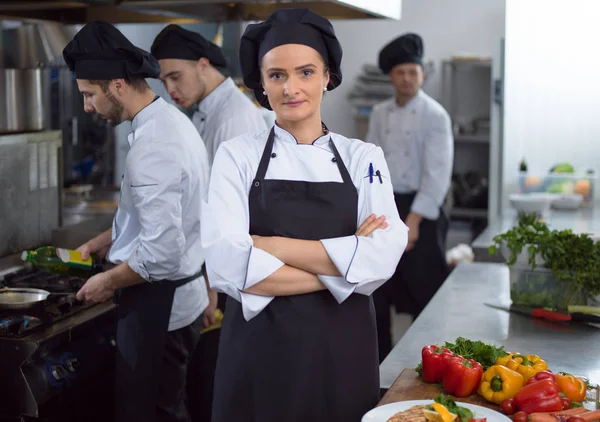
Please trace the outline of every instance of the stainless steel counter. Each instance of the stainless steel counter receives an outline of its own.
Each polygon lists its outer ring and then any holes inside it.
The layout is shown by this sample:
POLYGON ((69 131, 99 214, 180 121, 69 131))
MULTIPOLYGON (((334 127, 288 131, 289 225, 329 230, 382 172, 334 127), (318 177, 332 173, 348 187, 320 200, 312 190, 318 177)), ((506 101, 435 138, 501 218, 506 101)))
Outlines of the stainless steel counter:
POLYGON ((559 324, 510 313, 485 306, 484 302, 510 305, 509 276, 507 265, 488 263, 462 263, 456 268, 400 341, 380 366, 381 388, 388 389, 404 368, 414 368, 421 359, 420 354, 422 347, 429 344, 442 344, 446 341, 453 341, 459 336, 505 346, 505 350, 538 354, 546 360, 551 369, 586 376, 594 383, 600 383, 600 326, 581 324, 559 324))
MULTIPOLYGON (((596 203, 593 207, 585 208, 575 211, 565 211, 551 210, 545 218, 551 227, 558 230, 571 229, 576 232, 583 232, 587 233, 596 232, 600 232, 600 203, 596 203)), ((503 262, 500 257, 489 256, 488 249, 492 242, 493 237, 508 230, 517 224, 517 212, 511 209, 507 211, 505 216, 500 220, 491 223, 471 244, 471 246, 475 254, 475 260, 481 262, 503 262)))

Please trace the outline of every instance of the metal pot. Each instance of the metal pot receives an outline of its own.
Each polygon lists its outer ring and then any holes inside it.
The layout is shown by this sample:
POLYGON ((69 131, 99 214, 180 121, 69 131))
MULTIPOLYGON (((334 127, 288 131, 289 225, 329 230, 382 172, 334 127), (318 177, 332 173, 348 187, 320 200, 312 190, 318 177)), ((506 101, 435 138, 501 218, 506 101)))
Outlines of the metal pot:
POLYGON ((0 69, 0 132, 19 132, 25 130, 25 105, 22 99, 22 94, 24 71, 17 69, 0 69))
POLYGON ((37 68, 35 69, 26 69, 20 70, 23 74, 22 82, 23 80, 22 91, 23 95, 22 99, 25 112, 25 131, 40 131, 48 128, 50 120, 50 69, 45 69, 37 68))

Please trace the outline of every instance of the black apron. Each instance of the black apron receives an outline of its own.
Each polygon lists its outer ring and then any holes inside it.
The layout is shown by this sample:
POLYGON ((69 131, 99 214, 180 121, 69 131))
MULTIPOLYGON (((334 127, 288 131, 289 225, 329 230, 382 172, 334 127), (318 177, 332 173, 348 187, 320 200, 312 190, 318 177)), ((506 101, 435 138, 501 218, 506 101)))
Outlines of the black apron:
POLYGON ((116 368, 116 381, 115 418, 116 422, 132 422, 137 421, 152 422, 156 420, 156 411, 159 378, 168 330, 169 321, 175 290, 179 287, 200 277, 202 272, 182 280, 147 282, 119 290, 115 298, 117 305, 117 319, 116 341, 117 345, 116 368))
MULTIPOLYGON (((403 254, 394 275, 386 284, 392 288, 392 302, 395 306, 397 311, 407 313, 418 316, 449 275, 449 269, 445 256, 445 246, 448 227, 448 219, 444 210, 440 209, 439 219, 433 220, 423 218, 419 228, 419 237, 413 249, 403 254)), ((401 219, 405 220, 410 212, 416 193, 395 194, 395 200, 401 219)))
MULTIPOLYGON (((270 304, 249 322, 244 319, 240 303, 229 297, 221 334, 214 391, 213 422, 328 422, 335 421, 358 422, 367 411, 376 406, 379 399, 379 376, 374 308, 370 296, 353 294, 340 305, 328 290, 307 294, 274 298, 270 304)), ((274 142, 274 131, 271 130, 256 176, 249 194, 250 234, 313 240, 353 235, 357 228, 357 191, 334 144, 329 142, 344 183, 264 180, 270 159, 274 142)))

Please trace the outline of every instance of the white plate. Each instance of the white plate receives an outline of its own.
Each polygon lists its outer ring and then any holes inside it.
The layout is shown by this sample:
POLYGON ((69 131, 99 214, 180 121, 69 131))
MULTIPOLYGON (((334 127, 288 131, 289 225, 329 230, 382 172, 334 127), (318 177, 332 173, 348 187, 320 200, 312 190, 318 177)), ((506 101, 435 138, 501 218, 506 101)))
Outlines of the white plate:
MULTIPOLYGON (((385 422, 396 413, 404 411, 416 405, 428 405, 435 402, 432 400, 414 400, 412 401, 405 401, 387 404, 373 409, 363 416, 361 422, 385 422)), ((460 402, 456 401, 457 405, 467 408, 473 412, 475 418, 487 418, 487 422, 512 422, 508 417, 498 412, 481 406, 460 402)))

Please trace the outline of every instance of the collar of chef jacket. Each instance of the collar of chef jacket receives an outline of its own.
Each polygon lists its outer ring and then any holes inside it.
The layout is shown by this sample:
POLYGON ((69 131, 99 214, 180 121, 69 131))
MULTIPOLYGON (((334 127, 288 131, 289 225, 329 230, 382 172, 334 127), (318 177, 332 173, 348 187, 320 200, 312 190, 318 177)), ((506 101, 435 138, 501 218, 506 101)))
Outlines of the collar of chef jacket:
POLYGON ((130 147, 134 144, 136 139, 135 132, 146 123, 152 119, 154 114, 159 110, 163 108, 167 104, 161 97, 155 99, 155 100, 147 106, 137 113, 132 121, 132 132, 128 135, 128 140, 130 147))

